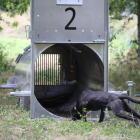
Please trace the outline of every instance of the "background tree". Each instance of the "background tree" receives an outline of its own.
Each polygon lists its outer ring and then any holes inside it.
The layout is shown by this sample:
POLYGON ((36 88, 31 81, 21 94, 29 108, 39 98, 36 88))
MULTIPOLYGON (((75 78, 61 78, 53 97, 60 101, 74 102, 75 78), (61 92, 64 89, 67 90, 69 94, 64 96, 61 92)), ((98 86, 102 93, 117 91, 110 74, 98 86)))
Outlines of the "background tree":
MULTIPOLYGON (((0 0, 0 10, 1 10, 7 11, 9 16, 12 17, 13 17, 17 14, 18 14, 22 15, 25 11, 26 12, 30 4, 30 0, 0 0)), ((3 20, 4 21, 1 15, 1 11, 0 12, 0 20, 3 20)), ((18 24, 16 21, 13 26, 17 26, 18 24)), ((4 30, 3 29, 0 25, 0 31, 4 30)), ((6 20, 5 23, 7 23, 6 20)))
MULTIPOLYGON (((137 26, 137 40, 133 41, 136 43, 137 43, 138 47, 137 51, 138 57, 138 61, 140 65, 140 0, 130 0, 132 1, 124 0, 109 0, 109 11, 111 16, 112 14, 112 18, 119 19, 120 21, 123 17, 122 16, 122 12, 126 9, 124 8, 129 8, 129 9, 131 12, 132 13, 136 14, 137 16, 138 21, 137 26)), ((128 20, 130 20, 129 18, 128 20)))

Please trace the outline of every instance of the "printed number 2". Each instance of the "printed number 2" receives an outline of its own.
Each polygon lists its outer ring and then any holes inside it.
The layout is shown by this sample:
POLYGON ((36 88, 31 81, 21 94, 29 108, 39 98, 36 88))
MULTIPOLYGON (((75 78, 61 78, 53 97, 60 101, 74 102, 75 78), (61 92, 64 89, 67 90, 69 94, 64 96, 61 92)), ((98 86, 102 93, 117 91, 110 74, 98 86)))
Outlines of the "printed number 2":
POLYGON ((65 27, 65 30, 76 30, 76 27, 69 27, 72 22, 74 19, 76 14, 75 9, 74 9, 70 7, 66 9, 65 10, 66 13, 69 9, 70 10, 73 12, 73 15, 71 19, 65 27))

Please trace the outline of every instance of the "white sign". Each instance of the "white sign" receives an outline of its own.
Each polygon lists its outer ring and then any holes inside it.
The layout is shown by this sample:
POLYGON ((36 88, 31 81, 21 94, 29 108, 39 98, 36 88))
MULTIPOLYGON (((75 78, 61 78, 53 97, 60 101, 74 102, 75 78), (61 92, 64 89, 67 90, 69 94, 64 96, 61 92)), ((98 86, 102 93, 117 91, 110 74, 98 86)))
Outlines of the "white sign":
POLYGON ((83 0, 57 0, 57 4, 64 5, 83 5, 83 0))

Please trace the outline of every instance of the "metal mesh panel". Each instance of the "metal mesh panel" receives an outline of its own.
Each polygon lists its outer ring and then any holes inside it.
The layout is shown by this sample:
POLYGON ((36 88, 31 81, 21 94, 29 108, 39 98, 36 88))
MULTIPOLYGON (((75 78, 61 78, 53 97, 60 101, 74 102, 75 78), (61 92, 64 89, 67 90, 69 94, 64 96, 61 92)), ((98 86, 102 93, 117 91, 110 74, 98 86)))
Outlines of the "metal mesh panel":
POLYGON ((59 54, 41 54, 38 58, 35 64, 35 85, 61 85, 62 82, 61 77, 61 55, 59 54))

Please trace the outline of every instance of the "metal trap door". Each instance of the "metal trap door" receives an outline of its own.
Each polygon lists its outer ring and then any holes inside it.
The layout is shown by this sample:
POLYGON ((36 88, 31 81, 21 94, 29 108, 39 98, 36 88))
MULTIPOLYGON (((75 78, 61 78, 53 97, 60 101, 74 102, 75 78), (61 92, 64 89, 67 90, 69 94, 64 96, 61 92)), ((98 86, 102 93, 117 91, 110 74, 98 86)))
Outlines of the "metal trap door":
POLYGON ((61 54, 41 54, 38 58, 35 64, 35 86, 42 86, 40 85, 47 86, 52 86, 61 85, 63 80, 63 72, 61 68, 62 57, 61 54))
POLYGON ((67 86, 64 85, 65 81, 65 71, 62 67, 62 55, 60 54, 41 54, 38 58, 35 64, 35 96, 36 96, 38 100, 47 100, 47 101, 58 97, 67 93, 66 91, 67 87, 67 86))
POLYGON ((35 90, 35 95, 37 99, 42 106, 48 110, 50 110, 50 107, 52 107, 57 104, 58 105, 59 103, 59 105, 66 101, 70 96, 71 93, 72 95, 72 91, 75 85, 66 85, 65 80, 65 71, 62 65, 62 55, 60 54, 41 54, 38 58, 35 64, 35 86, 34 84, 35 90))

